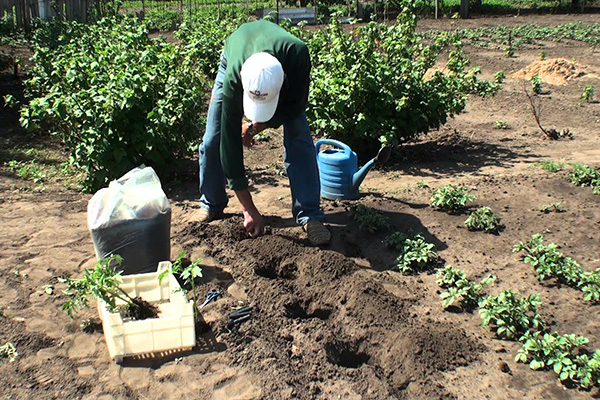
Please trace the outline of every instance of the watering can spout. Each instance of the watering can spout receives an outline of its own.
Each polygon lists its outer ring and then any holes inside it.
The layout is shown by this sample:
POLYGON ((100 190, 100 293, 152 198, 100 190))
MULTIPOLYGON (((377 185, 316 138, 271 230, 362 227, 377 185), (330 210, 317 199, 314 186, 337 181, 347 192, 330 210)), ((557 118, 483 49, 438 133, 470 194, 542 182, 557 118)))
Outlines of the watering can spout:
POLYGON ((358 190, 360 185, 373 165, 375 161, 375 159, 371 159, 373 160, 368 161, 363 167, 354 174, 353 173, 352 184, 353 190, 358 190))
POLYGON ((384 163, 389 159, 391 152, 391 147, 382 147, 379 151, 376 157, 367 162, 364 166, 353 175, 352 181, 352 185, 354 190, 358 190, 360 185, 375 162, 384 163))

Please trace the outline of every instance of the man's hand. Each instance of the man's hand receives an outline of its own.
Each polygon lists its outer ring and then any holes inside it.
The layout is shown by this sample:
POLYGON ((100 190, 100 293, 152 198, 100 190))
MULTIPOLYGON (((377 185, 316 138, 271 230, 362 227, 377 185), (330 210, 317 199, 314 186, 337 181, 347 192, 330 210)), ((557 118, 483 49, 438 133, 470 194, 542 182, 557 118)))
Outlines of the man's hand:
POLYGON ((244 216, 244 227, 248 233, 253 238, 264 235, 264 221, 262 216, 255 206, 250 193, 247 187, 246 189, 235 191, 235 193, 242 207, 242 211, 244 216))
POLYGON ((245 147, 250 148, 255 144, 255 140, 249 129, 252 124, 253 123, 243 123, 242 126, 241 132, 242 138, 242 142, 245 147))
POLYGON ((251 213, 253 212, 243 211, 244 218, 244 222, 243 224, 246 230, 251 237, 254 238, 264 235, 264 221, 262 215, 258 211, 251 213))

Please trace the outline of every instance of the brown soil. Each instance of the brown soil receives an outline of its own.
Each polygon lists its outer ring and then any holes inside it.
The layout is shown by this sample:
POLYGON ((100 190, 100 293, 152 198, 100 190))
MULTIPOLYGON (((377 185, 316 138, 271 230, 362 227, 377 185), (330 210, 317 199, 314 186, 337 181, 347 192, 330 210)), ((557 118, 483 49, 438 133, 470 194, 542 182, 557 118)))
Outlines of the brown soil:
MULTIPOLYGON (((194 350, 157 358, 126 359, 121 366, 109 359, 102 332, 84 333, 78 321, 96 316, 96 309, 85 310, 72 321, 59 309, 64 299, 59 276, 77 276, 95 264, 93 245, 86 224, 86 206, 90 196, 65 189, 61 184, 47 183, 43 189, 0 166, 0 309, 0 345, 12 341, 20 354, 15 362, 0 361, 1 398, 10 399, 430 399, 587 399, 599 395, 598 389, 588 392, 562 386, 552 371, 532 371, 529 366, 513 362, 519 343, 499 340, 489 329, 481 327, 478 313, 446 312, 442 309, 434 271, 405 276, 391 268, 397 253, 384 247, 382 241, 391 232, 413 230, 435 244, 442 260, 464 270, 473 280, 494 273, 499 279, 487 289, 492 295, 509 288, 525 294, 539 293, 543 303, 540 312, 552 330, 589 337, 591 349, 600 348, 598 306, 584 302, 580 291, 551 282, 541 284, 511 247, 538 232, 589 270, 600 268, 600 197, 567 181, 567 170, 555 174, 543 171, 537 164, 542 161, 584 162, 600 168, 600 103, 579 104, 584 85, 600 85, 593 73, 600 70, 600 58, 588 46, 575 43, 547 43, 548 59, 573 60, 588 73, 563 85, 547 84, 542 124, 572 131, 573 140, 547 141, 534 123, 520 80, 512 75, 539 60, 540 48, 518 50, 515 58, 504 58, 502 49, 468 48, 474 65, 480 65, 485 78, 503 69, 509 78, 496 98, 470 98, 466 112, 420 140, 396 149, 385 169, 370 172, 360 189, 363 195, 358 201, 322 201, 333 242, 322 248, 309 247, 304 232, 293 224, 291 217, 288 181, 277 172, 281 165, 281 131, 271 131, 272 139, 245 153, 255 200, 269 227, 267 236, 251 240, 242 228, 237 202, 233 197, 224 220, 199 225, 192 217, 199 205, 195 170, 176 184, 163 181, 173 208, 172 256, 185 249, 191 260, 202 258, 203 277, 196 292, 202 299, 210 289, 219 289, 224 296, 202 309, 203 326, 194 350), (467 214, 451 215, 433 210, 428 203, 433 190, 448 183, 465 185, 478 197, 471 207, 490 206, 502 219, 505 229, 497 235, 468 231, 464 225, 467 214), (391 223, 390 231, 373 234, 361 232, 349 212, 358 203, 381 210, 391 223), (252 306, 251 318, 227 330, 230 311, 242 304, 252 306), (545 214, 539 211, 542 206, 560 201, 566 212, 545 214), (496 120, 504 120, 510 129, 494 129, 496 120)), ((63 148, 20 130, 16 113, 0 107, 0 153, 4 162, 23 155, 17 149, 50 148, 60 155, 63 148)), ((468 20, 466 25, 533 23, 550 24, 554 15, 468 20)), ((21 86, 10 73, 0 76, 1 93, 19 94, 21 86)), ((426 27, 444 27, 449 21, 423 21, 426 27)), ((579 16, 560 16, 560 22, 575 21, 579 16)), ((46 165, 60 165, 60 161, 49 157, 46 165)))
POLYGON ((159 311, 157 306, 149 302, 138 296, 132 299, 133 306, 124 306, 119 308, 119 312, 124 320, 126 319, 137 320, 142 320, 152 318, 157 318, 159 315, 159 311))
POLYGON ((532 76, 537 75, 541 78, 542 82, 554 85, 565 85, 571 80, 585 76, 586 72, 574 62, 561 58, 555 58, 553 59, 536 61, 529 65, 525 68, 518 71, 514 74, 514 78, 522 78, 531 79, 532 76))

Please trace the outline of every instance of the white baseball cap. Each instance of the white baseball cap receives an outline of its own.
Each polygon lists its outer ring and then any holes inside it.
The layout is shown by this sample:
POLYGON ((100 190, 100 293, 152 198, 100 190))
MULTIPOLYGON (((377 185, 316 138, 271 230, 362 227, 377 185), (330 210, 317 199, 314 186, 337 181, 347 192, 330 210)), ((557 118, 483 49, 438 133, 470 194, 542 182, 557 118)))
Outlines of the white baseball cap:
POLYGON ((244 113, 249 120, 260 122, 268 122, 273 116, 277 107, 280 92, 284 79, 284 73, 281 63, 273 56, 265 52, 260 52, 252 55, 243 64, 241 71, 242 86, 244 91, 243 100, 244 113))

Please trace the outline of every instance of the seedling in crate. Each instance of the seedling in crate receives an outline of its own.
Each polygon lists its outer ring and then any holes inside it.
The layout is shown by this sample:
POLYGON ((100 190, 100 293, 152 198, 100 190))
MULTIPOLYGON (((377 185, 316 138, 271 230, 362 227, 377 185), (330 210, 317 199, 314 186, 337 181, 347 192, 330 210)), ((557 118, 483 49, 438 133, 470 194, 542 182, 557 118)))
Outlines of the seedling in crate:
POLYGON ((155 307, 139 298, 132 298, 126 292, 120 288, 121 281, 121 273, 116 270, 116 267, 121 264, 122 258, 117 255, 112 255, 108 258, 97 260, 97 262, 94 269, 85 269, 83 279, 60 278, 61 282, 67 283, 67 288, 62 292, 67 296, 68 300, 63 303, 61 309, 66 312, 69 317, 73 318, 78 309, 89 308, 89 304, 88 299, 90 295, 105 302, 111 312, 119 312, 120 308, 116 301, 120 300, 125 303, 126 307, 125 313, 136 319, 142 319, 155 317, 157 312, 155 307))
POLYGON ((434 245, 426 242, 423 236, 419 234, 408 234, 400 232, 396 232, 384 240, 386 245, 400 251, 400 254, 395 261, 395 265, 402 273, 411 273, 425 270, 432 266, 439 259, 434 245))
POLYGON ((183 267, 183 259, 186 255, 186 251, 182 251, 178 256, 177 260, 173 263, 171 269, 161 272, 158 277, 160 284, 165 276, 171 273, 174 275, 179 275, 185 284, 189 285, 191 289, 194 313, 197 320, 199 312, 197 299, 195 291, 195 279, 200 277, 202 277, 202 270, 200 266, 202 259, 197 260, 186 267, 183 267))
POLYGON ((467 203, 476 199, 476 195, 469 194, 467 188, 449 184, 441 188, 435 190, 430 200, 431 205, 436 208, 451 213, 460 213, 465 208, 467 203))
POLYGON ((497 335, 502 338, 513 340, 518 339, 529 330, 543 330, 545 323, 537 312, 537 306, 542 305, 538 295, 532 295, 525 297, 520 297, 520 295, 510 290, 505 290, 496 296, 490 296, 484 299, 481 303, 479 312, 482 319, 482 325, 495 327, 497 335))
POLYGON ((382 212, 372 208, 359 204, 354 210, 354 219, 359 225, 360 229, 368 232, 373 233, 377 231, 389 228, 389 224, 388 219, 384 216, 382 212))
POLYGON ((491 275, 483 279, 479 284, 475 284, 468 279, 463 271, 455 268, 449 265, 437 272, 437 282, 440 287, 446 288, 449 290, 441 293, 442 302, 443 308, 448 308, 453 305, 458 300, 463 310, 471 310, 478 306, 483 297, 482 293, 484 288, 496 279, 495 275, 491 275))
POLYGON ((501 218, 494 214, 488 206, 479 208, 470 215, 465 222, 466 227, 471 231, 483 231, 487 233, 498 233, 502 226, 501 222, 501 218))

